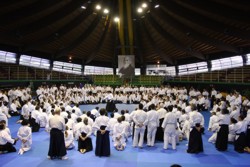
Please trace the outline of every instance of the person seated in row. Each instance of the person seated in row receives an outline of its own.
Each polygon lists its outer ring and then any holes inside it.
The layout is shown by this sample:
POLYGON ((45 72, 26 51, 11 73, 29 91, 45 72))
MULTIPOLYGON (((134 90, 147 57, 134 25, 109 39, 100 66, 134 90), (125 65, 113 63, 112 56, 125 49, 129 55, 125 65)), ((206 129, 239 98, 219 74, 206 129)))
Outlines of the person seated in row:
POLYGON ((16 148, 12 145, 15 145, 18 140, 18 138, 12 139, 12 138, 9 132, 7 131, 6 130, 6 125, 2 120, 0 123, 0 153, 3 153, 16 152, 16 148))

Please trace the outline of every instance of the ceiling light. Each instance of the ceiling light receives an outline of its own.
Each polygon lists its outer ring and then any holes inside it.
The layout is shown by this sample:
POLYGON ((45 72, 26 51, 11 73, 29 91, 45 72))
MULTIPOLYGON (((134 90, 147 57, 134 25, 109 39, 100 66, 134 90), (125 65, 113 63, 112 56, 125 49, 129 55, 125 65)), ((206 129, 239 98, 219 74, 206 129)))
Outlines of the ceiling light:
POLYGON ((114 20, 115 22, 119 22, 119 17, 115 17, 114 20))
POLYGON ((104 9, 103 13, 104 12, 106 14, 110 13, 109 12, 109 10, 108 9, 104 9))
POLYGON ((96 5, 96 9, 99 10, 101 9, 101 7, 98 3, 98 5, 96 5))
POLYGON ((85 6, 81 6, 82 9, 86 9, 86 7, 85 6))
POLYGON ((157 8, 161 5, 158 4, 154 6, 156 7, 154 8, 157 8))
POLYGON ((146 2, 145 4, 144 2, 142 5, 143 8, 146 8, 147 6, 146 2))
POLYGON ((138 13, 142 13, 143 11, 143 9, 142 8, 138 8, 137 11, 138 13))

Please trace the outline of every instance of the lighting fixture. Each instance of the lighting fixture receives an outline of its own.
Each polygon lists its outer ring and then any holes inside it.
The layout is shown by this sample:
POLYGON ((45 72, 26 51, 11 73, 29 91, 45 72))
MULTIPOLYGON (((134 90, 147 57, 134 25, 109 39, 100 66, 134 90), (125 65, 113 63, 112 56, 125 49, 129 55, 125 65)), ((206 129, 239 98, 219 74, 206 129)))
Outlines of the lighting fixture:
POLYGON ((142 8, 147 8, 147 4, 145 3, 143 3, 142 6, 142 8))
POLYGON ((157 8, 161 5, 158 4, 156 4, 154 8, 157 8))
POLYGON ((109 12, 109 10, 108 9, 104 9, 103 13, 104 12, 106 14, 110 13, 109 12))
POLYGON ((114 20, 115 22, 119 22, 119 17, 115 17, 114 20))
POLYGON ((99 10, 101 9, 101 5, 97 4, 99 5, 96 5, 96 9, 99 10))
POLYGON ((142 13, 143 11, 143 9, 142 8, 138 8, 137 11, 138 13, 142 13))

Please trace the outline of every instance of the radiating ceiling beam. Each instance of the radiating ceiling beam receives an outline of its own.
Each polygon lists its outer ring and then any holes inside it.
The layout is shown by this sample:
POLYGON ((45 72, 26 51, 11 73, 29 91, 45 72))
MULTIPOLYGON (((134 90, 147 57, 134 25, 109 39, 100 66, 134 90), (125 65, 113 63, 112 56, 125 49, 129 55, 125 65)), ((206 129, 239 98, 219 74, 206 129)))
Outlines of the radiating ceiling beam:
POLYGON ((146 22, 141 22, 143 23, 140 28, 145 31, 146 36, 148 40, 150 43, 150 44, 154 49, 157 54, 164 60, 168 63, 172 65, 174 64, 174 61, 169 57, 165 54, 163 52, 157 44, 157 43, 153 37, 152 38, 151 34, 148 29, 145 23, 146 22))
POLYGON ((170 41, 170 43, 178 49, 186 53, 189 53, 191 56, 196 57, 200 59, 205 60, 205 56, 203 55, 202 54, 202 53, 195 51, 190 52, 190 49, 188 48, 172 35, 168 32, 164 30, 165 29, 161 27, 163 26, 160 26, 158 22, 154 20, 154 18, 150 15, 149 14, 146 18, 146 20, 150 20, 149 21, 154 28, 156 30, 166 39, 164 40, 170 41))
POLYGON ((91 53, 91 55, 89 55, 86 59, 86 64, 87 64, 94 60, 98 53, 102 47, 104 43, 104 41, 107 35, 109 27, 111 27, 110 17, 108 16, 106 16, 105 27, 101 37, 98 43, 94 49, 91 53))
POLYGON ((171 9, 166 9, 165 7, 161 6, 161 7, 158 11, 160 16, 164 16, 164 18, 163 18, 168 25, 172 25, 171 26, 184 34, 190 34, 189 37, 195 40, 217 48, 222 50, 231 52, 238 53, 238 49, 235 47, 231 45, 225 43, 219 40, 214 39, 203 33, 199 32, 193 28, 191 26, 184 23, 183 24, 183 20, 180 20, 181 18, 175 16, 173 12, 170 12, 171 9))
MULTIPOLYGON (((31 17, 39 13, 44 11, 44 9, 48 10, 49 8, 54 6, 63 1, 59 0, 44 0, 40 1, 33 1, 36 3, 32 3, 28 5, 15 10, 16 11, 9 11, 9 12, 2 15, 0 15, 0 25, 8 25, 8 24, 13 22, 14 21, 19 21, 19 20, 24 18, 31 17), (32 16, 31 14, 32 12, 32 16)), ((7 1, 3 1, 5 2, 9 2, 9 0, 7 1)))
POLYGON ((223 0, 211 0, 215 2, 215 3, 219 3, 224 6, 229 6, 234 9, 237 9, 242 11, 242 10, 246 12, 249 12, 250 1, 248 0, 235 1, 223 0))
POLYGON ((49 14, 31 23, 29 23, 20 27, 15 27, 15 29, 11 30, 10 29, 10 34, 14 34, 15 36, 17 29, 20 34, 20 35, 23 36, 24 36, 38 31, 47 27, 52 24, 61 20, 74 12, 78 9, 79 11, 81 10, 81 6, 82 4, 87 2, 87 0, 73 0, 68 4, 57 10, 56 10, 52 13, 47 13, 49 14))
POLYGON ((230 25, 228 25, 222 22, 220 22, 214 19, 210 18, 203 14, 199 12, 201 9, 195 7, 190 5, 189 3, 185 3, 185 1, 172 1, 172 3, 167 5, 170 7, 170 5, 172 9, 175 9, 175 13, 189 21, 190 21, 194 24, 199 24, 199 26, 201 26, 209 30, 227 35, 233 36, 237 38, 243 39, 250 40, 250 32, 246 31, 230 25))
MULTIPOLYGON (((194 1, 190 0, 192 1, 183 1, 183 3, 185 3, 195 7, 196 8, 201 10, 209 15, 213 15, 215 17, 220 17, 228 20, 232 20, 233 22, 237 22, 245 24, 249 24, 250 12, 248 7, 248 11, 240 10, 229 7, 231 6, 226 6, 221 4, 217 2, 205 1, 194 1)), ((170 1, 162 1, 163 3, 167 2, 168 3, 170 1)), ((236 1, 239 3, 241 2, 236 1)))
POLYGON ((92 33, 96 28, 101 19, 101 15, 98 15, 92 22, 90 26, 77 38, 73 40, 72 41, 70 44, 57 53, 55 54, 57 55, 56 58, 59 58, 65 56, 71 51, 87 39, 92 33))
MULTIPOLYGON (((140 30, 138 33, 138 28, 135 28, 135 47, 136 45, 135 60, 137 60, 139 62, 140 66, 146 66, 145 56, 143 56, 142 51, 143 53, 142 44, 142 36, 140 30)), ((139 27, 139 23, 137 22, 135 22, 135 26, 138 27, 139 27)))
POLYGON ((0 1, 0 5, 3 6, 7 6, 12 5, 16 2, 18 1, 14 0, 7 0, 5 1, 0 1))
POLYGON ((44 45, 48 44, 56 40, 58 40, 64 36, 65 35, 66 35, 75 28, 82 24, 82 22, 86 20, 92 13, 93 12, 91 8, 87 8, 86 11, 85 11, 76 17, 68 23, 65 23, 65 25, 56 30, 53 31, 53 32, 46 36, 43 36, 43 38, 37 40, 31 43, 26 46, 24 46, 24 50, 27 51, 31 50, 35 48, 40 47, 44 45))

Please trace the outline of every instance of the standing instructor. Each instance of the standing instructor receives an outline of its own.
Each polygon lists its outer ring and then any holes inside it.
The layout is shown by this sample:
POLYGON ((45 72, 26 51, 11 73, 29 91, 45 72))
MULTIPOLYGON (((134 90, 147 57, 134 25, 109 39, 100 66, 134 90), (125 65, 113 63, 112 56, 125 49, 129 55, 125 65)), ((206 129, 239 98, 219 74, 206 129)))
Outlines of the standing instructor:
POLYGON ((49 120, 49 127, 51 128, 50 133, 50 141, 48 155, 48 159, 53 159, 58 158, 64 160, 68 159, 69 158, 65 155, 67 154, 65 144, 64 135, 63 131, 65 130, 65 122, 64 118, 60 116, 60 108, 56 108, 55 111, 55 115, 51 118, 49 120))

